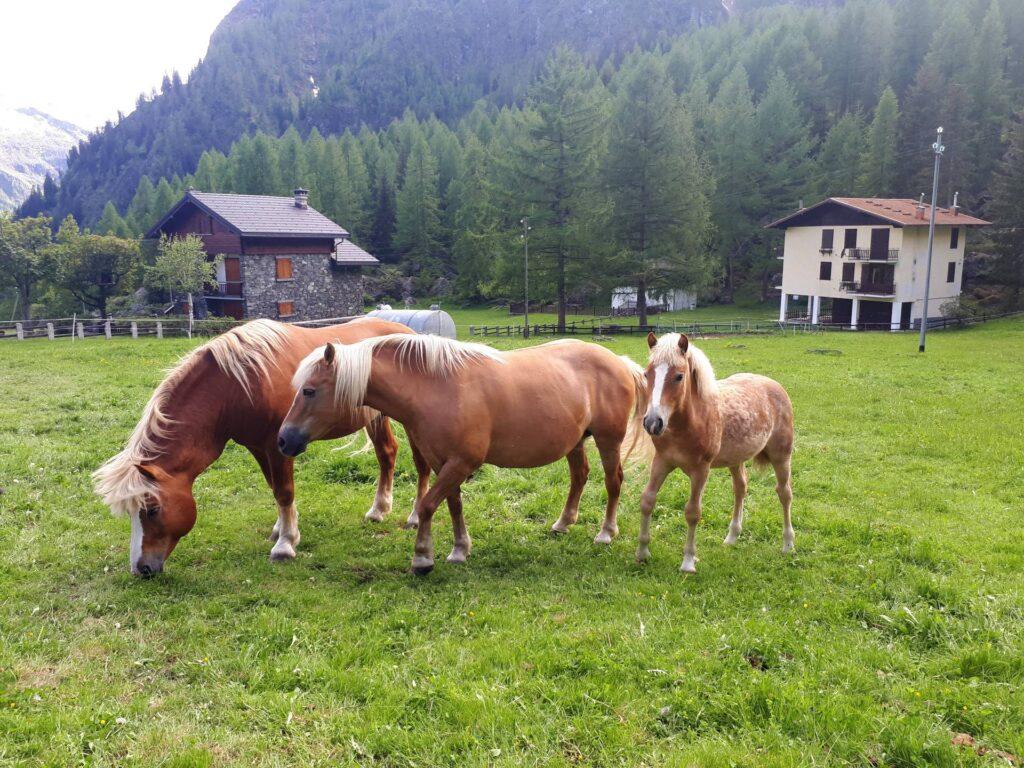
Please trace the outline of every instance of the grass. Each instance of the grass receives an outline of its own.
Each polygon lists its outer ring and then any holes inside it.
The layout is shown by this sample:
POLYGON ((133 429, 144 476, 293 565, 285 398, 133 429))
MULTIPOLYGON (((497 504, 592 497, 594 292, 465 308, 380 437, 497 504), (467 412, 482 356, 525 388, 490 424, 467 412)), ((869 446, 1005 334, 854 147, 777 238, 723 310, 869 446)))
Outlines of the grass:
MULTIPOLYGON (((722 376, 748 369, 778 378, 795 400, 798 433, 794 465, 796 555, 780 555, 780 515, 769 475, 752 475, 746 528, 737 548, 722 548, 731 505, 729 474, 716 471, 707 489, 696 576, 679 574, 686 480, 674 475, 661 495, 649 564, 634 563, 642 467, 628 473, 619 537, 609 548, 593 545, 604 493, 596 461, 578 525, 564 538, 547 534, 568 489, 565 463, 529 472, 486 468, 466 487, 465 508, 476 549, 465 567, 443 564, 451 527, 438 515, 439 566, 425 580, 408 574, 413 535, 398 528, 412 499, 412 462, 403 448, 393 517, 380 526, 362 523, 375 475, 372 459, 319 444, 299 461, 298 489, 303 539, 296 562, 272 566, 266 536, 276 513, 252 458, 234 446, 197 482, 200 522, 174 553, 162 578, 140 582, 127 573, 128 526, 91 496, 88 474, 124 442, 161 371, 192 344, 186 340, 4 343, 0 348, 0 694, 0 764, 117 766, 322 765, 442 766, 513 765, 671 766, 994 765, 993 749, 1024 756, 1024 544, 1021 537, 1024 323, 1006 321, 968 330, 934 333, 923 357, 910 334, 858 334, 712 339, 701 342, 722 376), (970 733, 980 750, 952 745, 956 733, 970 733)), ((609 345, 642 360, 643 339, 622 339, 609 345)))

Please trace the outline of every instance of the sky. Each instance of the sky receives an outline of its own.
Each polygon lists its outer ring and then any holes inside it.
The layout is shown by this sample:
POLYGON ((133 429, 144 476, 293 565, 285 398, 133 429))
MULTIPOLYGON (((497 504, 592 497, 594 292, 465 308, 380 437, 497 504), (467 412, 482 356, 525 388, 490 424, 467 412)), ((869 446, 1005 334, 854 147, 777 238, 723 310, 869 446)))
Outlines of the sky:
POLYGON ((126 114, 133 109, 138 95, 159 87, 164 74, 177 70, 184 79, 206 51, 211 33, 238 0, 32 0, 17 2, 1 1, 0 6, 0 104, 9 107, 33 107, 90 130, 117 116, 118 109, 126 114))

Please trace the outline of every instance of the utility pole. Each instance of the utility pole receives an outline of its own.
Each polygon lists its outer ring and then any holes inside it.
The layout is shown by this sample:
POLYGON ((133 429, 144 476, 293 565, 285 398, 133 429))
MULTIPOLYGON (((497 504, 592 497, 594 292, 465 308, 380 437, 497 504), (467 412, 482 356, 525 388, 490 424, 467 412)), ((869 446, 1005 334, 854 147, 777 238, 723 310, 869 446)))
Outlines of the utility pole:
POLYGON ((941 158, 945 148, 942 143, 943 129, 940 125, 937 130, 937 137, 932 147, 935 157, 934 166, 928 241, 927 264, 925 283, 924 304, 922 314, 919 341, 919 352, 923 353, 925 349, 930 289, 930 279, 932 268, 932 258, 935 224, 936 206, 938 190, 938 183, 941 158))
POLYGON ((520 220, 523 227, 523 232, 522 236, 524 243, 524 338, 528 339, 530 337, 529 318, 529 280, 528 243, 528 239, 530 228, 528 224, 528 218, 525 217, 520 220))

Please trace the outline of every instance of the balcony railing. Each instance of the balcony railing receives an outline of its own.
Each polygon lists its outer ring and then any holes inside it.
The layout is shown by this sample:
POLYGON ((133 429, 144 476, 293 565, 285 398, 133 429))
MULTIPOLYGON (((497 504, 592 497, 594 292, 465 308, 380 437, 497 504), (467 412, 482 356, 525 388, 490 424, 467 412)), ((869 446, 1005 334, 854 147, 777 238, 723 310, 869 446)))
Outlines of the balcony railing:
POLYGON ((215 283, 208 285, 205 294, 206 298, 226 298, 231 299, 243 297, 243 285, 242 281, 219 281, 215 283))
POLYGON ((881 250, 866 248, 847 248, 843 250, 843 257, 853 260, 883 262, 894 262, 898 260, 899 254, 899 249, 893 249, 881 250))
POLYGON ((894 296, 896 292, 896 285, 892 282, 872 282, 842 281, 840 284, 841 289, 849 293, 877 295, 884 296, 894 296))

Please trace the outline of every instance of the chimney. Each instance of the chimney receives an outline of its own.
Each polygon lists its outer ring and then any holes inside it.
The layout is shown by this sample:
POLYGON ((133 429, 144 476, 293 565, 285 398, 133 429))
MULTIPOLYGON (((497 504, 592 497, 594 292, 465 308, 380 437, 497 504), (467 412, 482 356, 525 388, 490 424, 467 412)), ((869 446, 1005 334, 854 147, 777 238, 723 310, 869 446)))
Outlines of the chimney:
POLYGON ((916 213, 916 218, 923 220, 925 217, 925 211, 926 209, 924 201, 924 193, 921 193, 919 201, 917 206, 916 213))
POLYGON ((952 216, 958 216, 960 208, 958 202, 958 197, 959 193, 955 191, 954 198, 952 208, 952 216))
POLYGON ((301 188, 296 188, 294 191, 294 203, 296 208, 303 209, 308 209, 308 190, 301 188))

